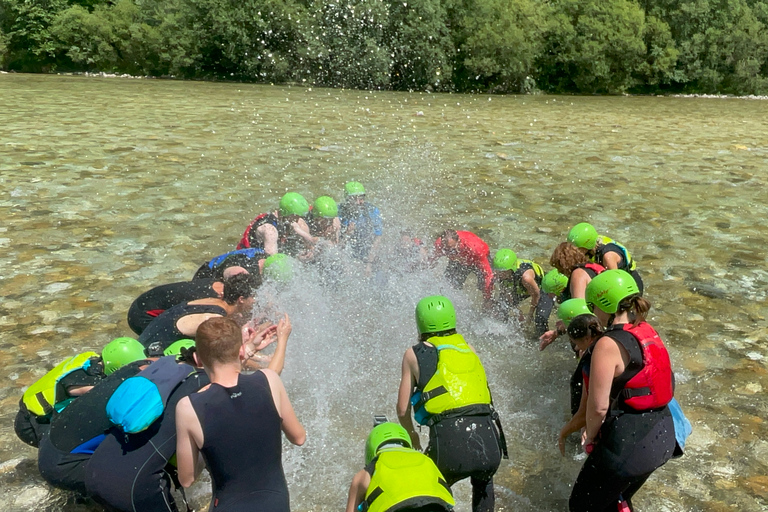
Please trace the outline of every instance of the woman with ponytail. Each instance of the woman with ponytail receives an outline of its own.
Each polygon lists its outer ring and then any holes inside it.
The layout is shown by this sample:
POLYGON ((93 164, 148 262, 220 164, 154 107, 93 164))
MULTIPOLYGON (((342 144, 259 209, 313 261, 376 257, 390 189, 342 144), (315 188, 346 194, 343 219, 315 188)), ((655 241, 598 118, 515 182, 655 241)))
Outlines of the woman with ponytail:
MULTIPOLYGON (((645 320, 651 304, 641 297, 636 282, 630 274, 622 270, 608 270, 592 279, 586 289, 586 301, 605 331, 586 351, 583 358, 584 391, 577 417, 583 416, 584 433, 582 443, 588 455, 574 486, 569 503, 570 512, 612 512, 618 510, 632 510, 631 498, 653 472, 672 457, 675 447, 674 423, 667 405, 673 397, 673 380, 669 355, 659 335, 645 320)), ((579 420, 574 420, 561 434, 567 436, 579 420)))

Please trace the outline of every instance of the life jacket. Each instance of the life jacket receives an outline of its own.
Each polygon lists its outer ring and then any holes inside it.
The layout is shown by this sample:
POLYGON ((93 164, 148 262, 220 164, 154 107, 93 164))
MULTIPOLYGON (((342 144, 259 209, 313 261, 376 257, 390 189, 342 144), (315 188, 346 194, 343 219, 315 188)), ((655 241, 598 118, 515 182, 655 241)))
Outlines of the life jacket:
POLYGON ((382 448, 372 463, 373 469, 370 483, 366 492, 365 499, 357 509, 361 512, 392 512, 430 505, 442 506, 446 510, 451 510, 455 504, 450 488, 434 462, 424 454, 409 448, 394 446, 382 448))
MULTIPOLYGON (((590 278, 594 278, 601 273, 606 270, 601 264, 590 262, 583 265, 580 265, 575 268, 581 268, 585 270, 590 276, 590 278)), ((570 291, 570 286, 572 275, 568 277, 568 281, 565 288, 561 294, 559 300, 560 304, 572 298, 570 291)))
POLYGON ((22 401, 30 412, 37 416, 47 416, 52 413, 57 402, 64 400, 66 397, 57 396, 56 389, 58 381, 69 374, 77 370, 89 367, 93 358, 99 358, 98 354, 94 352, 85 352, 64 360, 28 388, 23 395, 22 401))
POLYGON ((533 270, 535 274, 535 281, 540 288, 544 273, 543 268, 532 260, 518 259, 517 268, 514 272, 512 280, 502 282, 504 285, 512 288, 513 293, 524 298, 529 296, 529 292, 525 288, 522 283, 523 275, 529 270, 533 270))
POLYGON ((621 244, 608 238, 607 241, 603 241, 597 246, 597 250, 595 255, 593 261, 597 263, 602 263, 605 251, 603 250, 606 245, 615 245, 620 251, 622 258, 622 265, 620 269, 629 272, 636 270, 636 263, 633 259, 630 252, 621 244))
MULTIPOLYGON (((261 213, 249 224, 236 248, 238 250, 250 248, 252 247, 250 240, 251 232, 253 232, 261 226, 268 223, 274 226, 279 230, 279 223, 277 217, 272 213, 261 213)), ((261 246, 257 247, 263 249, 263 243, 261 246)))
POLYGON ((236 255, 242 255, 249 259, 252 259, 258 256, 265 255, 263 248, 248 247, 250 248, 238 249, 218 256, 208 262, 207 266, 211 269, 215 269, 225 262, 230 257, 236 255))
MULTIPOLYGON (((666 347, 656 331, 646 322, 642 322, 636 326, 630 323, 624 324, 622 330, 631 333, 642 350, 642 368, 625 376, 621 376, 622 380, 626 380, 623 387, 613 399, 618 401, 619 406, 624 405, 636 411, 642 411, 661 408, 667 405, 673 399, 673 379, 670 359, 666 347)), ((609 330, 605 334, 623 345, 629 353, 625 337, 616 336, 609 330)))
POLYGON ((491 397, 484 369, 479 358, 470 348, 460 334, 453 334, 448 336, 428 338, 428 342, 435 346, 438 352, 437 370, 430 378, 423 389, 417 389, 411 400, 414 411, 414 416, 418 423, 424 425, 432 425, 447 417, 465 415, 492 414, 491 397))
POLYGON ((181 382, 196 371, 192 366, 177 363, 176 356, 166 356, 160 358, 136 375, 125 380, 114 392, 107 403, 106 407, 107 415, 111 422, 127 434, 139 433, 150 427, 163 413, 169 397, 181 382))

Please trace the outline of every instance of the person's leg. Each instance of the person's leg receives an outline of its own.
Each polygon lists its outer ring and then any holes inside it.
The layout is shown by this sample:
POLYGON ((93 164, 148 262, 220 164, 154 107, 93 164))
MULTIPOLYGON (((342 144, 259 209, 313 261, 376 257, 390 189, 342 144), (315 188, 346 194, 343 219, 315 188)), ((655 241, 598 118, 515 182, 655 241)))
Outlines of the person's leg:
POLYGON ((50 428, 50 423, 40 423, 36 417, 30 413, 23 401, 20 401, 20 408, 14 421, 14 428, 16 433, 20 440, 29 445, 34 447, 38 447, 42 437, 50 428))
POLYGON ((492 478, 487 480, 477 478, 473 476, 471 477, 472 493, 472 508, 473 512, 490 512, 494 511, 495 501, 493 482, 492 478))
POLYGON ((619 477, 612 469, 600 463, 599 456, 594 453, 586 459, 575 483, 569 501, 569 512, 615 512, 621 495, 628 485, 628 479, 619 477))
POLYGON ((540 336, 549 330, 549 318, 554 305, 554 299, 549 296, 548 294, 541 292, 539 297, 539 301, 535 311, 534 321, 537 335, 540 336))
POLYGON ((634 495, 646 481, 652 473, 647 473, 647 474, 637 477, 630 479, 630 483, 628 487, 622 492, 622 497, 627 503, 630 510, 632 511, 634 510, 631 499, 634 495))

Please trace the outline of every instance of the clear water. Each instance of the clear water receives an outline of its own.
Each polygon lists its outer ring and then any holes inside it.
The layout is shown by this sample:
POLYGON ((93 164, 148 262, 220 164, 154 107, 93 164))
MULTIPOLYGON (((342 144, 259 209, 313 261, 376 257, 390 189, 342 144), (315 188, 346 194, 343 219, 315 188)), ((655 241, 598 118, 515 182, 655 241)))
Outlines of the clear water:
MULTIPOLYGON (((403 226, 429 241, 444 227, 474 230, 496 248, 507 246, 543 264, 572 224, 588 219, 604 233, 626 244, 638 259, 653 307, 651 320, 668 343, 678 377, 677 396, 695 427, 686 456, 659 469, 634 500, 640 510, 764 510, 768 505, 768 328, 766 298, 768 103, 759 101, 636 97, 467 96, 368 92, 229 84, 0 74, 0 81, 0 329, 0 510, 98 510, 46 485, 36 472, 35 451, 17 440, 11 426, 22 390, 65 356, 100 347, 116 336, 130 334, 124 316, 133 298, 153 285, 190 278, 200 263, 233 247, 252 216, 275 207, 281 193, 294 189, 311 198, 327 194, 338 198, 345 181, 359 178, 385 216, 387 242, 393 242, 403 226)), ((351 477, 362 466, 363 444, 374 414, 394 415, 401 354, 416 341, 412 312, 418 297, 437 292, 449 294, 459 306, 459 327, 483 358, 509 440, 511 457, 497 473, 497 510, 563 511, 581 462, 575 440, 563 459, 556 448, 557 433, 567 418, 567 381, 576 362, 562 342, 540 354, 535 341, 515 325, 502 325, 480 316, 478 294, 469 281, 462 293, 447 288, 438 269, 419 275, 392 274, 388 284, 372 283, 354 265, 334 290, 320 284, 312 268, 302 272, 288 288, 270 291, 275 302, 292 316, 294 328, 283 378, 310 439, 303 448, 286 447, 283 456, 295 511, 342 509, 351 477)), ((458 510, 469 510, 469 485, 457 484, 458 510)), ((197 487, 196 502, 205 503, 205 486, 197 487)))

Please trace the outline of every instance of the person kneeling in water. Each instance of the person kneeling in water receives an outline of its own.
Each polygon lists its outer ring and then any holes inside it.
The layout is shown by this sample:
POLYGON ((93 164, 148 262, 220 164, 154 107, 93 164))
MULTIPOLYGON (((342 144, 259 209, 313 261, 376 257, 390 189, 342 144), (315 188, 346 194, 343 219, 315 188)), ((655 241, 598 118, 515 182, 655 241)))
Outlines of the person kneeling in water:
POLYGON ((176 407, 177 453, 179 480, 184 487, 190 487, 202 469, 199 454, 202 454, 213 481, 212 509, 222 512, 262 510, 273 512, 290 511, 288 488, 281 462, 281 430, 294 445, 303 445, 306 439, 305 430, 296 416, 281 380, 274 371, 267 369, 258 371, 251 375, 241 375, 242 344, 240 326, 226 318, 211 318, 199 326, 197 336, 197 353, 211 381, 211 386, 180 401, 176 407))
POLYGON ((366 442, 365 460, 366 466, 355 475, 349 490, 346 512, 366 511, 371 512, 381 512, 393 510, 407 510, 413 512, 443 512, 452 510, 455 504, 451 491, 442 475, 432 460, 425 455, 412 449, 409 435, 403 427, 395 423, 386 422, 375 425, 366 442))

